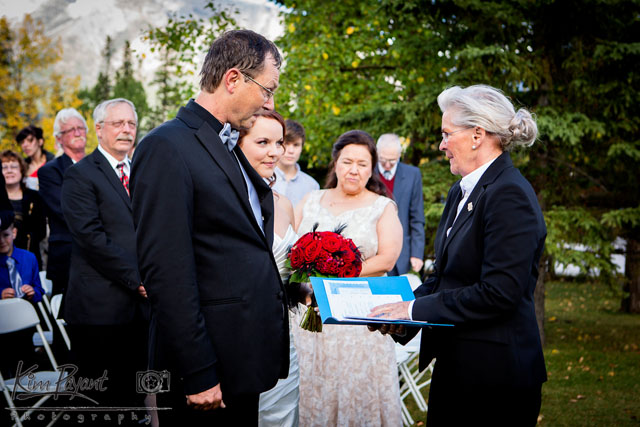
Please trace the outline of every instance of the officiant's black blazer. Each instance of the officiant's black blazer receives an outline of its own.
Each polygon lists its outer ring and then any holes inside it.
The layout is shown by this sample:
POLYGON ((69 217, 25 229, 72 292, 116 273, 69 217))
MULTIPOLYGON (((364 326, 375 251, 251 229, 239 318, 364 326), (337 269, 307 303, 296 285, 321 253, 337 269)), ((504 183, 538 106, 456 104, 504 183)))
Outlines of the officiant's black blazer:
POLYGON ((546 226, 534 191, 528 182, 513 165, 508 153, 503 153, 487 169, 464 205, 448 236, 446 231, 454 217, 461 197, 459 181, 450 189, 435 240, 435 271, 415 293, 416 299, 412 313, 414 320, 425 320, 436 323, 453 323, 455 328, 423 329, 420 353, 420 366, 424 369, 435 356, 439 375, 457 384, 486 385, 534 386, 546 381, 546 373, 535 313, 533 296, 538 274, 538 265, 546 236, 546 226))
POLYGON ((288 315, 284 290, 271 249, 273 238, 273 196, 270 189, 248 163, 238 146, 230 154, 217 135, 222 126, 205 110, 192 100, 180 110, 176 118, 153 130, 140 143, 134 155, 131 184, 134 219, 136 226, 139 265, 152 307, 152 350, 153 366, 162 368, 168 365, 184 379, 186 394, 192 394, 206 390, 220 383, 223 394, 259 393, 273 387, 279 376, 286 376, 289 363, 288 315), (262 210, 265 234, 259 227, 249 204, 246 185, 234 153, 242 164, 258 194, 262 210))

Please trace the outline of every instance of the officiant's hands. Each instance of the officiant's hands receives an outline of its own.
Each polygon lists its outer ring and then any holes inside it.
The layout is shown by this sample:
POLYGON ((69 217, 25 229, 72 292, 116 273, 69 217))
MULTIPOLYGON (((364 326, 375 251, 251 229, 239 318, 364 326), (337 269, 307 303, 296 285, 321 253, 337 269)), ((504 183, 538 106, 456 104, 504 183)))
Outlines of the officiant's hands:
MULTIPOLYGON (((392 303, 380 305, 373 308, 367 317, 386 318, 400 320, 410 320, 408 314, 408 309, 411 302, 399 302, 397 303, 392 303)), ((406 330, 403 325, 389 324, 369 324, 368 328, 371 332, 378 330, 384 335, 388 334, 392 334, 400 336, 404 336, 406 334, 406 330)))
POLYGON ((197 410, 213 410, 219 408, 224 408, 226 407, 222 399, 220 384, 218 384, 212 388, 196 394, 186 396, 187 400, 187 404, 197 410))

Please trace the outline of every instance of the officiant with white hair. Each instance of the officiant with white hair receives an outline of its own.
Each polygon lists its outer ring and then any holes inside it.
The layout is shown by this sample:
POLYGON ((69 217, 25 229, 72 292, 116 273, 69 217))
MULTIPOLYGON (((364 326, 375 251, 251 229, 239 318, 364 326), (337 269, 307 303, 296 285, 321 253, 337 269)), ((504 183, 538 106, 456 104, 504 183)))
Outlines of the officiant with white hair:
MULTIPOLYGON (((536 139, 537 127, 533 117, 526 109, 515 110, 510 100, 497 89, 482 84, 465 88, 452 87, 439 94, 438 103, 443 113, 441 149, 449 160, 451 172, 463 177, 451 187, 435 239, 435 271, 415 292, 415 301, 383 305, 375 308, 370 315, 391 318, 407 318, 434 323, 450 323, 456 327, 423 329, 420 351, 420 369, 426 368, 436 358, 429 395, 428 426, 476 425, 480 421, 495 426, 535 426, 541 403, 541 386, 547 377, 535 312, 533 295, 538 276, 538 265, 546 236, 546 226, 534 189, 513 164, 509 152, 518 146, 531 146, 536 139)), ((403 337, 403 330, 386 325, 380 331, 395 333, 396 341, 407 342, 417 331, 412 329, 403 337)))

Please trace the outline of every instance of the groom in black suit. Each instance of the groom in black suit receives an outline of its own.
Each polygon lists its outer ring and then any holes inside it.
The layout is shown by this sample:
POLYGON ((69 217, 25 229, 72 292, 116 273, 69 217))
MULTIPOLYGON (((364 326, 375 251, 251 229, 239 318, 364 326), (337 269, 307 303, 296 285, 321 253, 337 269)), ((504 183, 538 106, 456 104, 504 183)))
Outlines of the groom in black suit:
POLYGON ((278 86, 281 57, 274 43, 251 31, 239 30, 226 33, 211 44, 201 72, 201 92, 177 113, 177 117, 150 132, 140 143, 135 153, 131 184, 140 270, 153 310, 151 330, 151 366, 156 369, 167 369, 170 373, 170 392, 157 394, 158 406, 173 409, 159 412, 160 422, 169 425, 257 425, 258 394, 275 386, 278 377, 286 377, 289 363, 288 324, 284 291, 271 250, 273 238, 273 196, 271 190, 249 164, 236 143, 238 129, 251 129, 258 111, 274 108, 273 94, 278 86))

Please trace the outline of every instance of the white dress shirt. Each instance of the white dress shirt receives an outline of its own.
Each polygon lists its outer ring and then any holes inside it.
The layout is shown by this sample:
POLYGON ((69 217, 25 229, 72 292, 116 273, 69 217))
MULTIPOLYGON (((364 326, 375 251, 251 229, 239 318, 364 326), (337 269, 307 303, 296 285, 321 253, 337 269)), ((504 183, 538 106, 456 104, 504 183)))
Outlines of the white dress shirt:
MULTIPOLYGON (((389 178, 385 178, 385 179, 390 180, 395 176, 398 166, 399 162, 399 159, 395 164, 389 171, 390 173, 389 178)), ((378 165, 378 169, 380 173, 383 177, 385 176, 385 170, 383 165, 379 162, 378 165)))
POLYGON ((120 180, 120 172, 116 165, 124 162, 124 173, 130 178, 130 174, 131 162, 127 155, 122 162, 116 159, 111 155, 99 144, 98 149, 105 157, 116 174, 116 175, 120 180))

